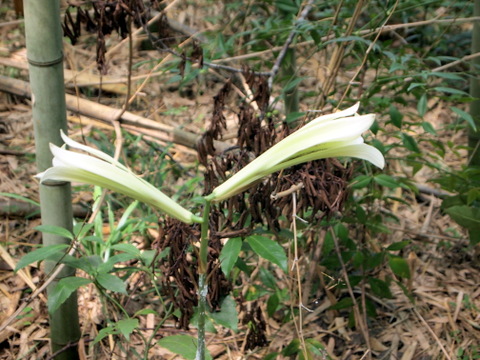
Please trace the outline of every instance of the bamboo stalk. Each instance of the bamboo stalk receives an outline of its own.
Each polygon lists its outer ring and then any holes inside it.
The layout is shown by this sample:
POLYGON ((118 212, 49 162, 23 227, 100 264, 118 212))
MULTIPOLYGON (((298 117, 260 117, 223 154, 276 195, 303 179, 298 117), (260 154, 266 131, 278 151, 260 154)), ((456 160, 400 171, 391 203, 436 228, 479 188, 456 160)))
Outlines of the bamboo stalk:
MULTIPOLYGON (((45 0, 24 0, 25 20, 25 31, 30 75, 32 106, 32 115, 34 126, 37 167, 39 171, 44 171, 52 165, 52 155, 49 148, 49 143, 62 144, 60 136, 60 129, 66 130, 66 112, 64 90, 62 36, 60 22, 60 14, 59 1, 45 0)), ((76 293, 73 293, 54 313, 50 314, 50 333, 52 353, 60 352, 54 359, 74 360, 79 358, 77 348, 68 345, 79 341, 80 333, 76 293)), ((54 186, 40 185, 39 189, 42 224, 51 225, 71 230, 73 226, 72 221, 71 191, 69 182, 54 186)), ((49 245, 69 243, 69 239, 57 235, 44 233, 42 239, 45 246, 49 245)), ((66 266, 55 278, 47 289, 49 295, 60 279, 75 274, 75 270, 66 266)), ((45 264, 45 270, 47 274, 53 271, 56 263, 48 260, 45 264)))

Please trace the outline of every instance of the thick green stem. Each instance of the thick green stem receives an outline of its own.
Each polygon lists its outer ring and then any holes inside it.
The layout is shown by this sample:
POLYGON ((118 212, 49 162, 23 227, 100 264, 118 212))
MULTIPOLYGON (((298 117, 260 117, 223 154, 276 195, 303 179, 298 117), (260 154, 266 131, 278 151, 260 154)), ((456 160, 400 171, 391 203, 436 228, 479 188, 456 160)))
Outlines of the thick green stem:
POLYGON ((206 344, 205 333, 206 307, 208 290, 207 277, 208 253, 209 229, 210 201, 207 200, 205 204, 203 215, 203 221, 201 227, 201 237, 199 254, 198 265, 199 276, 198 289, 198 334, 197 351, 195 360, 205 360, 205 342, 206 344))
MULTIPOLYGON (((25 20, 25 31, 32 97, 32 116, 34 125, 37 168, 40 173, 51 166, 52 155, 49 148, 49 142, 59 145, 63 143, 60 137, 60 129, 66 130, 66 110, 63 71, 63 63, 62 34, 60 20, 60 7, 59 0, 24 0, 25 20)), ((79 340, 80 336, 76 293, 74 292, 54 313, 50 314, 50 332, 52 351, 57 354, 54 359, 74 360, 79 358, 76 346, 69 346, 79 340)), ((72 213, 70 183, 64 183, 54 186, 40 185, 41 218, 44 225, 53 225, 72 230, 72 213)), ((43 234, 43 244, 48 245, 69 243, 69 239, 51 234, 43 234)), ((57 276, 47 289, 49 294, 60 278, 74 275, 75 270, 66 266, 57 276)), ((48 260, 45 265, 45 273, 50 273, 56 264, 48 260)))

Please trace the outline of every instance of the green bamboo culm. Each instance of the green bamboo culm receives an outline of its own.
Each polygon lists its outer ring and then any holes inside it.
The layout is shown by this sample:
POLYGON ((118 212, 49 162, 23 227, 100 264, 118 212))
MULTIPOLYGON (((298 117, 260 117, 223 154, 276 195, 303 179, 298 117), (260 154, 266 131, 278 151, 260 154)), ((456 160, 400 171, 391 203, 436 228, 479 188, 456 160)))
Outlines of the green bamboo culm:
MULTIPOLYGON (((471 148, 470 155, 470 166, 480 166, 480 74, 480 57, 475 57, 472 61, 471 65, 473 73, 470 82, 470 94, 475 100, 470 105, 470 114, 472 117, 476 126, 476 130, 470 127, 468 136, 469 146, 471 148)), ((472 54, 480 52, 480 22, 476 21, 473 26, 472 37, 472 54)), ((474 5, 474 16, 480 16, 480 0, 475 0, 474 5)))
MULTIPOLYGON (((66 112, 63 71, 62 33, 60 19, 60 5, 58 0, 24 0, 25 31, 32 97, 32 116, 34 125, 37 166, 39 173, 52 166, 52 155, 49 148, 49 143, 62 144, 60 136, 60 129, 66 130, 66 112)), ((54 359, 61 360, 74 360, 79 358, 77 348, 71 345, 79 340, 80 334, 76 292, 50 316, 50 333, 52 348, 52 353, 57 354, 54 359)), ((72 212, 70 183, 62 183, 55 186, 40 185, 41 218, 44 225, 53 225, 72 230, 72 212)), ((45 246, 69 242, 67 238, 45 233, 42 240, 45 246)), ((74 270, 70 268, 64 268, 57 277, 49 286, 47 294, 55 287, 58 280, 64 277, 74 275, 74 270)), ((51 262, 45 262, 45 273, 49 274, 55 265, 51 262)))

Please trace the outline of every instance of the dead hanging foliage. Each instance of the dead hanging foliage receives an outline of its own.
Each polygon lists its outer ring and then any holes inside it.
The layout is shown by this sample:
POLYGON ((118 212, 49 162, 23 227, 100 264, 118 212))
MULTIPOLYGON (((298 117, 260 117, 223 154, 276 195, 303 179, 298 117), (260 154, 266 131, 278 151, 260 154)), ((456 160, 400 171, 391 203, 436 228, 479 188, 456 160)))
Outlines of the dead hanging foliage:
MULTIPOLYGON (((218 232, 245 233, 254 226, 261 224, 266 225, 273 231, 279 229, 278 218, 281 213, 290 217, 292 210, 292 198, 289 191, 292 187, 296 189, 297 201, 297 215, 311 214, 307 221, 330 216, 341 211, 348 194, 346 188, 352 173, 352 168, 345 168, 337 159, 327 159, 314 161, 289 168, 260 181, 244 192, 216 205, 213 209, 219 213, 219 220, 213 228, 218 232), (250 227, 246 229, 247 219, 251 217, 250 227), (277 196, 285 192, 286 196, 277 196)), ((244 104, 239 108, 237 143, 222 154, 215 155, 213 140, 221 140, 226 127, 224 112, 225 108, 225 101, 230 90, 230 83, 226 84, 214 99, 214 108, 210 126, 204 134, 199 147, 199 160, 206 167, 205 186, 205 194, 209 193, 217 186, 245 166, 254 159, 295 130, 274 118, 266 116, 270 96, 265 79, 250 73, 246 70, 248 75, 246 79, 253 92, 253 99, 261 110, 258 115, 249 104, 244 104)))
MULTIPOLYGON (((179 328, 187 330, 195 308, 198 304, 198 248, 200 233, 198 227, 193 227, 174 219, 167 218, 159 224, 160 233, 152 246, 159 254, 168 249, 166 257, 153 261, 152 265, 162 273, 162 290, 165 296, 173 303, 175 308, 180 310, 181 314, 177 324, 179 328)), ((219 310, 220 300, 230 292, 231 286, 221 270, 219 258, 221 247, 220 238, 214 236, 209 240, 208 257, 208 272, 209 276, 207 280, 209 289, 207 300, 212 311, 219 310)))
MULTIPOLYGON (((107 73, 106 48, 105 37, 116 31, 123 39, 128 36, 130 29, 130 19, 135 25, 140 26, 146 23, 149 15, 149 8, 146 8, 142 0, 98 0, 85 3, 83 2, 69 2, 66 11, 64 21, 62 25, 64 36, 67 36, 74 45, 81 35, 82 26, 84 25, 87 31, 97 33, 97 67, 102 74, 107 73), (76 14, 74 19, 72 13, 76 14)), ((157 2, 153 1, 151 6, 158 6, 157 2)))
POLYGON ((249 310, 243 309, 246 313, 242 320, 242 324, 247 326, 247 335, 245 341, 245 350, 252 350, 258 347, 263 347, 269 344, 266 335, 266 322, 263 315, 260 307, 257 301, 254 301, 248 304, 249 310))

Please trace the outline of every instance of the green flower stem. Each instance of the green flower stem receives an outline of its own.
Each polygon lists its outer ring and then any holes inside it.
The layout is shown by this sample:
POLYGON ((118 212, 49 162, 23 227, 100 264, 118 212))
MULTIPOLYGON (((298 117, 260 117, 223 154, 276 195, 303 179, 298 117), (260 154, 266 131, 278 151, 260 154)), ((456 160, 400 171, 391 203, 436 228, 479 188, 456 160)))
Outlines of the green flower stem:
POLYGON ((195 360, 205 360, 205 342, 206 344, 205 333, 206 306, 208 290, 207 277, 208 254, 209 228, 210 201, 206 200, 203 215, 203 221, 201 224, 201 237, 199 254, 198 265, 199 276, 198 287, 198 332, 197 351, 195 360))

